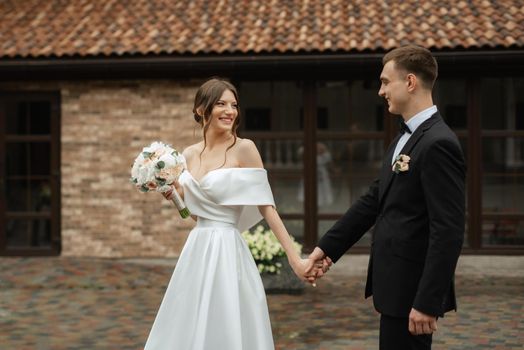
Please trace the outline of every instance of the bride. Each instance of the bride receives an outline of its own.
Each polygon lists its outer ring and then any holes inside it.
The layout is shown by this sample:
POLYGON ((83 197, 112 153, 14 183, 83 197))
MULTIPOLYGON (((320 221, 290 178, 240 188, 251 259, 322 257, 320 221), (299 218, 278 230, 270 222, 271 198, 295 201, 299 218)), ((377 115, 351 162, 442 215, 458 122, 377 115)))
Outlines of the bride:
MULTIPOLYGON (((265 169, 255 144, 250 140, 237 137, 236 132, 240 120, 239 115, 237 91, 231 83, 218 79, 211 79, 204 83, 196 93, 193 112, 195 120, 203 129, 203 140, 185 149, 183 153, 188 167, 181 175, 175 188, 183 198, 197 223, 191 232, 178 260, 145 346, 146 350, 170 349, 183 350, 274 350, 273 339, 264 288, 258 270, 247 246, 239 234, 264 218, 284 248, 293 271, 303 280, 313 282, 317 271, 312 260, 302 259, 294 249, 290 236, 277 212, 265 169)), ((164 195, 170 200, 172 192, 164 195)))

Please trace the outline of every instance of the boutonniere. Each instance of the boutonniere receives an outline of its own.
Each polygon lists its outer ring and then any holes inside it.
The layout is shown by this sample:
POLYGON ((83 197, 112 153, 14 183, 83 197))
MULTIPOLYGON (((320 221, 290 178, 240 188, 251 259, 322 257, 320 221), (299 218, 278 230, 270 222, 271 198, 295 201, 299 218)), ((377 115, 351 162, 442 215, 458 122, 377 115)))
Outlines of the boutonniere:
POLYGON ((403 154, 399 154, 395 159, 395 161, 392 166, 392 171, 393 171, 398 174, 398 173, 407 171, 409 170, 409 166, 410 158, 409 156, 403 154))

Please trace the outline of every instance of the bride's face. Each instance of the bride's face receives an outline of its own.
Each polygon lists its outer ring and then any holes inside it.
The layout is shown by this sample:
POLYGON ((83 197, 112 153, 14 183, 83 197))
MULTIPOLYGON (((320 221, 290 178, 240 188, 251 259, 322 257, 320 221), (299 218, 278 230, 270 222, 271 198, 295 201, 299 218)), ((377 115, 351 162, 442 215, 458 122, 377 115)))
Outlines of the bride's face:
POLYGON ((225 131, 231 131, 233 127, 235 121, 238 115, 238 106, 237 101, 234 94, 229 90, 225 90, 221 97, 214 105, 211 113, 210 124, 210 128, 225 131))

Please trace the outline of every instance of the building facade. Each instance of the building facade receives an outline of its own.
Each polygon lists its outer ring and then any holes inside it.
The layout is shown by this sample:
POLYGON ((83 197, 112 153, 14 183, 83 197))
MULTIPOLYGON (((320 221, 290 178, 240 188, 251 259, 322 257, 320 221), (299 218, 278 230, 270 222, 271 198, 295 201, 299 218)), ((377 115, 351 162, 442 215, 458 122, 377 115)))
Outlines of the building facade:
MULTIPOLYGON (((239 89, 241 116, 239 136, 254 139, 268 171, 277 206, 290 232, 309 249, 363 192, 376 176, 384 153, 397 131, 397 116, 390 115, 378 94, 382 55, 388 50, 402 44, 415 43, 432 49, 439 63, 439 78, 434 91, 434 102, 461 141, 468 166, 465 253, 518 254, 524 253, 524 13, 518 1, 423 3, 411 1, 388 4, 376 1, 336 2, 280 2, 269 6, 262 2, 225 2, 211 5, 203 1, 151 5, 157 2, 135 1, 132 5, 116 0, 86 4, 34 1, 24 5, 0 4, 0 31, 5 43, 0 49, 0 255, 52 255, 114 257, 177 256, 193 223, 180 218, 173 206, 159 195, 138 193, 129 183, 130 167, 141 148, 155 140, 164 140, 180 150, 200 139, 202 133, 192 118, 193 97, 200 83, 215 74, 230 79, 239 89), (226 29, 219 14, 235 17, 235 13, 244 13, 246 20, 234 19, 226 29), (418 16, 427 16, 427 23, 414 20, 418 16)), ((371 235, 365 235, 355 251, 367 252, 371 235)))

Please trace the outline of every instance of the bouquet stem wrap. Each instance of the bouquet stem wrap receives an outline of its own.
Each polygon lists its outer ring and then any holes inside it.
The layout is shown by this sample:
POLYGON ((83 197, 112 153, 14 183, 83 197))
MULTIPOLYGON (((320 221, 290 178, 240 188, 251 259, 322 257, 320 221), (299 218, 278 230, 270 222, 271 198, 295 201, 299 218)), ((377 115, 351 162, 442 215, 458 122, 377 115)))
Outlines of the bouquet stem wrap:
POLYGON ((186 218, 190 216, 190 212, 182 199, 179 194, 177 190, 173 190, 172 195, 172 200, 179 212, 182 218, 186 218))

